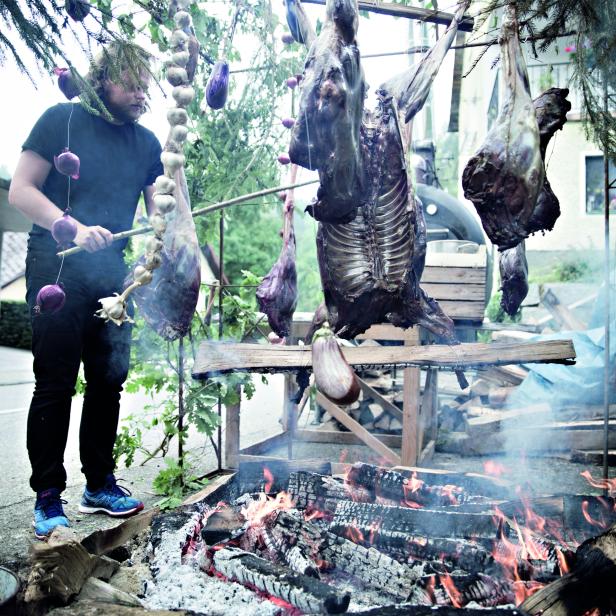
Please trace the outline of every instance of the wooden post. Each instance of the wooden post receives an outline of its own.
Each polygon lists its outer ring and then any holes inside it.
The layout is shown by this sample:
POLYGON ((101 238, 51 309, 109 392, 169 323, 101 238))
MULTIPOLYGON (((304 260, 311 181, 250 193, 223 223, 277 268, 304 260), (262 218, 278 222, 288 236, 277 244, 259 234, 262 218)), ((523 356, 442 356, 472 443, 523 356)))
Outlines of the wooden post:
MULTIPOLYGON (((416 367, 404 368, 403 375, 403 408, 402 431, 402 443, 401 458, 403 466, 415 466, 418 456, 418 423, 420 392, 420 377, 421 373, 420 368, 416 367)), ((419 339, 417 328, 415 328, 415 340, 405 340, 404 345, 407 346, 418 345, 419 339)))
POLYGON ((297 425, 298 405, 290 399, 297 393, 298 386, 295 381, 294 375, 287 373, 285 376, 284 399, 283 415, 282 426, 284 431, 288 432, 288 458, 292 460, 293 454, 293 440, 297 425))
POLYGON ((237 385, 237 392, 240 399, 235 405, 227 404, 225 407, 225 468, 230 469, 237 469, 238 465, 240 446, 240 417, 241 395, 241 387, 237 385))

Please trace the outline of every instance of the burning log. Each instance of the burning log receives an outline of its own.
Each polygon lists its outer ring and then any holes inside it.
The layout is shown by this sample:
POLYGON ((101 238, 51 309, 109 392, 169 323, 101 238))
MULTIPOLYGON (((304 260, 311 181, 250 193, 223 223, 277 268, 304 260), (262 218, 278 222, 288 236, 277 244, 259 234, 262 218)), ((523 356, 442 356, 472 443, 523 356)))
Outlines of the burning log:
POLYGON ((414 534, 425 537, 488 538, 496 539, 496 529, 492 514, 466 513, 386 506, 382 505, 344 501, 337 506, 330 530, 336 534, 349 537, 358 543, 373 542, 380 546, 405 547, 414 534))
POLYGON ((364 502, 369 502, 373 500, 368 492, 362 489, 353 490, 330 476, 304 471, 296 471, 289 476, 288 491, 298 509, 307 510, 315 510, 327 514, 333 514, 339 502, 347 500, 356 500, 364 502))
POLYGON ((318 554, 319 558, 331 568, 343 571, 357 578, 367 585, 402 600, 407 599, 411 588, 419 578, 423 567, 418 570, 400 563, 372 547, 367 548, 346 539, 302 519, 298 513, 290 511, 281 511, 277 516, 274 530, 279 529, 297 541, 295 546, 300 552, 318 554))
POLYGON ((609 613, 614 604, 616 597, 614 590, 616 579, 616 526, 612 526, 608 531, 583 543, 576 552, 576 562, 571 572, 555 581, 528 598, 521 606, 530 614, 541 614, 545 616, 575 616, 587 613, 609 613))
POLYGON ((462 488, 454 485, 429 485, 415 475, 409 478, 395 471, 363 463, 356 463, 350 469, 347 476, 347 482, 354 488, 360 487, 368 491, 372 497, 370 500, 374 501, 377 496, 385 497, 391 499, 397 503, 401 503, 410 507, 431 506, 441 507, 461 504, 469 499, 462 488))
POLYGON ((214 568, 230 580, 252 587, 281 599, 307 613, 315 613, 338 614, 346 612, 350 601, 350 593, 339 591, 316 579, 294 572, 244 551, 236 548, 225 548, 214 552, 214 568))

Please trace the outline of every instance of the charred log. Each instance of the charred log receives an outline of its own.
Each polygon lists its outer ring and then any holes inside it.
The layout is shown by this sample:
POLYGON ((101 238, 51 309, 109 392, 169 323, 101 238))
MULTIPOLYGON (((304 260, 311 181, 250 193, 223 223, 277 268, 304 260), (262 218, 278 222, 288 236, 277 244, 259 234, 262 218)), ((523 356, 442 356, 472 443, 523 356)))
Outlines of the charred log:
POLYGON ((229 579, 254 588, 283 600, 305 612, 312 613, 338 614, 346 612, 350 601, 350 594, 338 591, 317 579, 293 572, 287 569, 239 549, 235 548, 225 548, 215 552, 213 559, 215 569, 229 579))

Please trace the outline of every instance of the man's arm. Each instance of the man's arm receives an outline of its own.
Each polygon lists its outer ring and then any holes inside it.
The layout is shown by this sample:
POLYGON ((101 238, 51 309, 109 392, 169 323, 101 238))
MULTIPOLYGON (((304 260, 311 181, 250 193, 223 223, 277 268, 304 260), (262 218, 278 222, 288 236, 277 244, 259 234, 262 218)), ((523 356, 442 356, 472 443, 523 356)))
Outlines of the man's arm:
MULTIPOLYGON (((51 163, 38 154, 30 150, 23 150, 10 184, 9 197, 9 203, 21 212, 34 223, 50 231, 54 221, 63 216, 63 211, 43 194, 42 188, 51 169, 51 163)), ((110 231, 100 226, 86 226, 77 221, 77 235, 73 243, 89 252, 94 252, 110 245, 112 241, 112 235, 110 231)))

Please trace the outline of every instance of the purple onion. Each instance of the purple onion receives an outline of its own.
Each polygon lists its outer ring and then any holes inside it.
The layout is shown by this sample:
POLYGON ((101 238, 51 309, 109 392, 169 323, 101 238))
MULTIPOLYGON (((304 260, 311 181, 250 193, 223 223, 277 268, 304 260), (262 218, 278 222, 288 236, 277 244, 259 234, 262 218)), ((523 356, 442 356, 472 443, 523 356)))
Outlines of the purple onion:
POLYGON ((73 20, 78 21, 82 21, 89 14, 90 10, 90 4, 85 0, 65 0, 65 9, 68 14, 73 20))
POLYGON ((286 81, 286 85, 291 89, 293 89, 298 85, 298 81, 296 77, 292 76, 293 77, 289 77, 286 81))
POLYGON ((213 109, 221 109, 226 103, 228 93, 229 77, 229 64, 224 60, 219 60, 214 65, 206 86, 206 100, 208 105, 213 109))
POLYGON ((58 78, 58 87, 69 101, 80 94, 81 92, 80 88, 73 76, 70 69, 66 68, 61 68, 55 67, 54 72, 58 78))
POLYGON ((296 119, 288 117, 290 118, 284 118, 281 123, 284 127, 289 129, 293 127, 295 123, 295 120, 296 119))
POLYGON ((64 212, 63 216, 54 221, 52 225, 51 234, 61 247, 68 246, 75 238, 77 233, 77 224, 74 218, 73 218, 66 212, 64 212))
POLYGON ((281 37, 282 42, 287 45, 291 44, 295 42, 295 40, 292 34, 288 33, 284 33, 281 37))
POLYGON ((69 176, 73 179, 79 179, 79 173, 80 161, 78 156, 65 148, 63 152, 59 155, 54 157, 54 164, 57 171, 62 174, 69 176))
POLYGON ((44 285, 39 291, 36 298, 36 304, 33 311, 37 314, 44 313, 48 313, 52 314, 59 311, 64 305, 66 297, 65 293, 61 285, 58 284, 44 285))
POLYGON ((278 157, 277 159, 280 164, 286 165, 290 163, 291 161, 289 156, 285 153, 281 153, 278 157))

